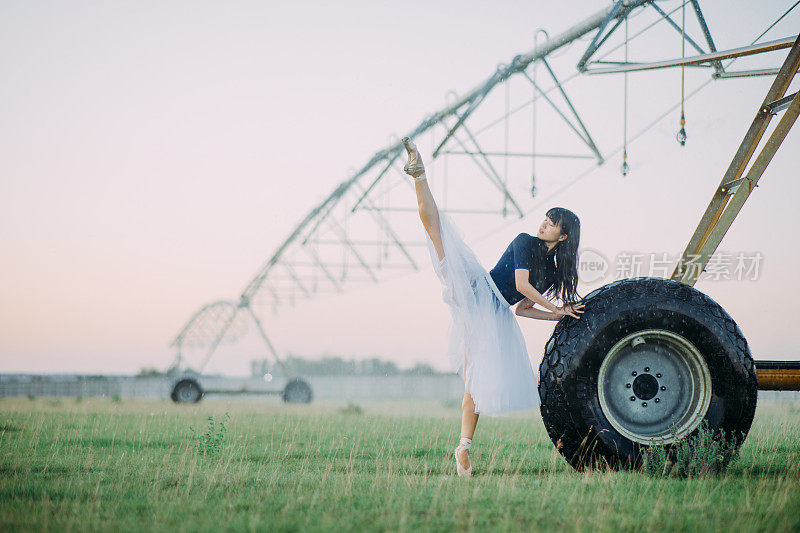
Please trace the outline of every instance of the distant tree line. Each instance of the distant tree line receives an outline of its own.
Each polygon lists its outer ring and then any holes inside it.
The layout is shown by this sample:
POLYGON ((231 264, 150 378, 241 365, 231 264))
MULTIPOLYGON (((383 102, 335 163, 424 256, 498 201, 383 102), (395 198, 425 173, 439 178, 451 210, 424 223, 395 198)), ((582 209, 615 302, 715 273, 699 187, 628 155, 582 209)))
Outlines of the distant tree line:
MULTIPOLYGON (((283 360, 290 375, 314 376, 327 375, 357 375, 384 376, 409 374, 414 375, 439 375, 444 374, 434 369, 431 365, 424 363, 417 363, 409 368, 399 368, 396 363, 375 358, 361 360, 347 359, 337 356, 327 356, 320 359, 308 359, 290 354, 283 360)), ((259 360, 251 362, 251 367, 254 375, 264 375, 266 369, 270 369, 277 374, 281 371, 270 360, 259 360)))
MULTIPOLYGON (((375 358, 361 360, 347 359, 337 356, 327 356, 320 359, 309 359, 290 354, 283 360, 290 375, 309 376, 338 375, 356 375, 379 376, 404 375, 441 375, 446 374, 435 369, 430 365, 425 363, 417 363, 409 368, 399 368, 396 363, 375 358)), ((255 377, 261 377, 269 372, 278 375, 282 375, 281 368, 270 359, 258 359, 250 361, 251 375, 255 377)), ((137 377, 155 377, 176 374, 177 369, 173 368, 163 371, 150 367, 144 367, 138 372, 137 377)))
POLYGON ((151 367, 142 367, 136 377, 157 377, 167 375, 169 371, 164 371, 151 367))

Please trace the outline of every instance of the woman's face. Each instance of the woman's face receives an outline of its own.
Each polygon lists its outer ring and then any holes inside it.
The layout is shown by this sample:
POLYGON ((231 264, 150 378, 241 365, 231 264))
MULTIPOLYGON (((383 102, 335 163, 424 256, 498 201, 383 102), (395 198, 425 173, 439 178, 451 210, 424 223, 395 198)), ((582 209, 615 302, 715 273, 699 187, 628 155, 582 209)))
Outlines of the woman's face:
POLYGON ((540 226, 538 233, 539 238, 547 242, 555 242, 559 241, 561 236, 560 225, 556 225, 549 217, 545 217, 540 226))

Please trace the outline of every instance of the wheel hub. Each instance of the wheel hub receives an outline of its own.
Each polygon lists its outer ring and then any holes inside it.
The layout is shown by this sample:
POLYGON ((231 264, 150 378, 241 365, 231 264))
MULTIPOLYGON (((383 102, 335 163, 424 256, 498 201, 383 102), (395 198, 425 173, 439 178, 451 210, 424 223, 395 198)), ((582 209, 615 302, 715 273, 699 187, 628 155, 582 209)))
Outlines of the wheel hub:
POLYGON ((623 435, 636 442, 650 444, 654 441, 665 444, 678 440, 696 428, 707 411, 711 396, 711 382, 710 373, 703 357, 692 343, 681 336, 667 330, 644 330, 629 335, 617 342, 609 351, 601 365, 598 375, 598 397, 602 411, 612 426, 623 435), (671 434, 674 422, 675 435, 671 434))
POLYGON ((658 379, 649 374, 641 374, 634 379, 632 386, 632 390, 637 397, 643 400, 649 400, 657 394, 659 387, 658 379))

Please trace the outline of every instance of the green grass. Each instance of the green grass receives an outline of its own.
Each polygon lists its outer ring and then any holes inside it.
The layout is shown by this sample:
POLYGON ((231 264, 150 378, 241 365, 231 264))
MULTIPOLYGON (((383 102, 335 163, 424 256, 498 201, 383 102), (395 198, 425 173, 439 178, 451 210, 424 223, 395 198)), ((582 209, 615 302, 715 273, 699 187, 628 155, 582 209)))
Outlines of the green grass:
POLYGON ((452 452, 459 436, 460 412, 457 404, 419 401, 399 402, 340 404, 284 405, 273 400, 208 400, 193 406, 177 406, 161 400, 43 399, 0 399, 0 530, 239 530, 285 531, 298 530, 555 530, 615 531, 730 530, 800 531, 800 408, 788 404, 762 403, 739 459, 723 473, 687 479, 651 477, 639 472, 573 471, 553 448, 536 411, 505 418, 480 418, 472 449, 473 479, 457 478, 452 452), (209 431, 209 415, 216 424, 209 431))

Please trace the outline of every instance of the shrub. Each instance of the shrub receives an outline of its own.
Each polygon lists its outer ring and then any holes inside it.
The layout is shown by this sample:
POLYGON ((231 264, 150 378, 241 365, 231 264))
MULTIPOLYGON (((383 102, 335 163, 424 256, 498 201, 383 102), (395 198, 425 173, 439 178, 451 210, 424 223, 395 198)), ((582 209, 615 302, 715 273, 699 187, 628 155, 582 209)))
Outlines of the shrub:
POLYGON ((350 414, 359 415, 363 413, 362 409, 359 405, 348 402, 347 406, 340 409, 340 412, 344 414, 350 414))
POLYGON ((230 416, 227 411, 224 417, 217 428, 213 415, 208 415, 207 420, 207 426, 204 434, 198 434, 193 425, 189 427, 196 450, 204 456, 214 456, 219 454, 222 450, 224 438, 230 416))
MULTIPOLYGON (((721 472, 728 466, 737 455, 738 445, 731 435, 726 435, 724 429, 716 433, 708 428, 707 421, 703 421, 696 433, 677 442, 666 445, 660 444, 657 439, 653 439, 651 445, 645 449, 642 455, 643 460, 642 470, 650 476, 664 476, 684 478, 704 476, 712 473, 721 472)), ((674 421, 669 431, 673 438, 676 434, 674 421)))

